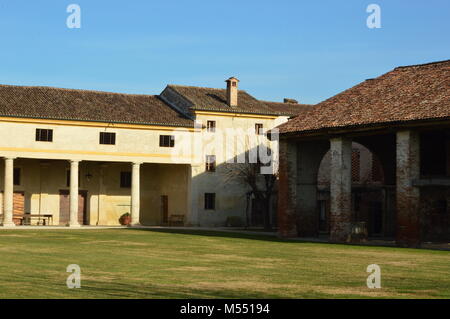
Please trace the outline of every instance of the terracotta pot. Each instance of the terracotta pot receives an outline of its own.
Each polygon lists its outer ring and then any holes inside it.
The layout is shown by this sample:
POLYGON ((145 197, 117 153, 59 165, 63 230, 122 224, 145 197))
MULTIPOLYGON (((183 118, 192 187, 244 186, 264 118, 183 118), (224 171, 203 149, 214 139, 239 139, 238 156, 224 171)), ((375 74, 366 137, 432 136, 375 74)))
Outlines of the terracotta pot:
POLYGON ((131 216, 122 216, 119 220, 120 224, 123 225, 129 225, 131 222, 131 216))

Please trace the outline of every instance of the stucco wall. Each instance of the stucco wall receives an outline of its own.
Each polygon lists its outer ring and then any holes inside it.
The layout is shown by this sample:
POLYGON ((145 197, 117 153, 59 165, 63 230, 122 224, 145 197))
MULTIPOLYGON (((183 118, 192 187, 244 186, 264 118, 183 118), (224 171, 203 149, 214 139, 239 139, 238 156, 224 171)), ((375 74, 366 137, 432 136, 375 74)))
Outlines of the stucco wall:
POLYGON ((263 124, 264 129, 271 129, 282 122, 287 120, 287 116, 283 118, 245 117, 221 116, 205 114, 197 114, 195 119, 205 125, 208 120, 216 121, 216 133, 208 133, 204 130, 201 138, 203 147, 200 153, 196 153, 195 162, 192 167, 192 200, 191 213, 188 218, 188 224, 192 225, 213 226, 224 226, 228 216, 238 216, 245 222, 246 194, 251 189, 246 185, 233 181, 227 180, 225 164, 226 162, 260 143, 265 143, 271 146, 265 136, 259 136, 255 134, 255 123, 263 124), (216 193, 216 205, 215 210, 204 210, 204 193, 216 193), (216 155, 216 172, 207 172, 205 166, 205 155, 216 155), (231 135, 233 131, 236 133, 234 141, 238 147, 230 148, 233 141, 231 135), (248 132, 250 133, 248 137, 244 136, 248 132))
POLYGON ((47 124, 14 122, 6 122, 2 121, 0 127, 0 134, 2 138, 0 145, 0 156, 7 156, 31 158, 60 159, 125 162, 137 161, 151 163, 191 163, 190 152, 178 152, 183 146, 180 140, 188 140, 192 133, 187 129, 180 128, 154 129, 116 128, 113 124, 95 127, 85 126, 47 124), (35 128, 53 129, 53 142, 41 142, 35 141, 35 128), (116 132, 116 145, 103 145, 99 143, 99 132, 116 132), (175 148, 159 147, 159 135, 175 135, 175 148), (177 153, 180 156, 171 156, 177 153))

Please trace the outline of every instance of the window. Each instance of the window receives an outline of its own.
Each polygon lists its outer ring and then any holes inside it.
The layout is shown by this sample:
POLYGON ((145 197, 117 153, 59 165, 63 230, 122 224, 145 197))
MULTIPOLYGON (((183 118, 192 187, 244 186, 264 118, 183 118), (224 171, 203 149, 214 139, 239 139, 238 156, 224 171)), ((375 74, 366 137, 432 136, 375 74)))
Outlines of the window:
POLYGON ((36 129, 36 141, 51 142, 53 141, 53 130, 51 129, 36 129))
POLYGON ((20 185, 21 183, 21 169, 16 167, 15 169, 14 167, 13 176, 13 184, 16 185, 20 185))
POLYGON ((170 135, 160 135, 160 147, 174 147, 174 141, 175 137, 170 135))
POLYGON ((259 123, 255 124, 255 133, 259 135, 262 135, 263 133, 263 124, 259 123))
POLYGON ((104 132, 100 132, 100 144, 111 145, 115 145, 116 137, 116 133, 104 132))
POLYGON ((214 210, 215 208, 215 193, 205 193, 205 209, 208 210, 214 210))
POLYGON ((216 160, 216 156, 214 155, 206 155, 206 171, 211 172, 215 172, 216 166, 215 164, 216 160))
POLYGON ((207 132, 209 132, 214 133, 216 129, 216 121, 207 121, 207 132))
POLYGON ((125 171, 124 171, 120 173, 120 187, 123 188, 131 188, 131 181, 132 177, 131 172, 125 171))

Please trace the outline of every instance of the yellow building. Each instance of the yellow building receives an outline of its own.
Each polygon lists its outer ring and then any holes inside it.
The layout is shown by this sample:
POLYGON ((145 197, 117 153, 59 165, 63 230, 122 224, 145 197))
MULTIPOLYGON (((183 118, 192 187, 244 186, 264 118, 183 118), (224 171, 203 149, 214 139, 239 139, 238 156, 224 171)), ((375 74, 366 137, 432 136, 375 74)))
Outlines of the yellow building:
POLYGON ((120 216, 130 213, 132 225, 164 225, 173 220, 185 225, 206 226, 224 225, 228 216, 244 216, 246 207, 246 185, 227 185, 219 171, 222 164, 261 142, 260 130, 272 129, 308 107, 289 100, 285 104, 261 101, 238 89, 238 79, 229 78, 226 89, 216 89, 170 85, 159 95, 138 95, 42 87, 28 87, 0 85, 0 157, 5 158, 0 164, 0 177, 2 226, 11 226, 22 223, 78 226, 83 225, 119 225, 120 216))

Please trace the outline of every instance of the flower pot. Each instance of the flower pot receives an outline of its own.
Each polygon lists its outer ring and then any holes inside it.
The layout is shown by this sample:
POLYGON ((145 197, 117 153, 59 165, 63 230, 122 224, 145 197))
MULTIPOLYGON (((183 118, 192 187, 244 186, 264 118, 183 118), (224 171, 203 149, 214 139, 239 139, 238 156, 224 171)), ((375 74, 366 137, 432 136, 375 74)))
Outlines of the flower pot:
POLYGON ((122 216, 119 220, 120 224, 123 225, 129 225, 131 222, 131 216, 122 216))

